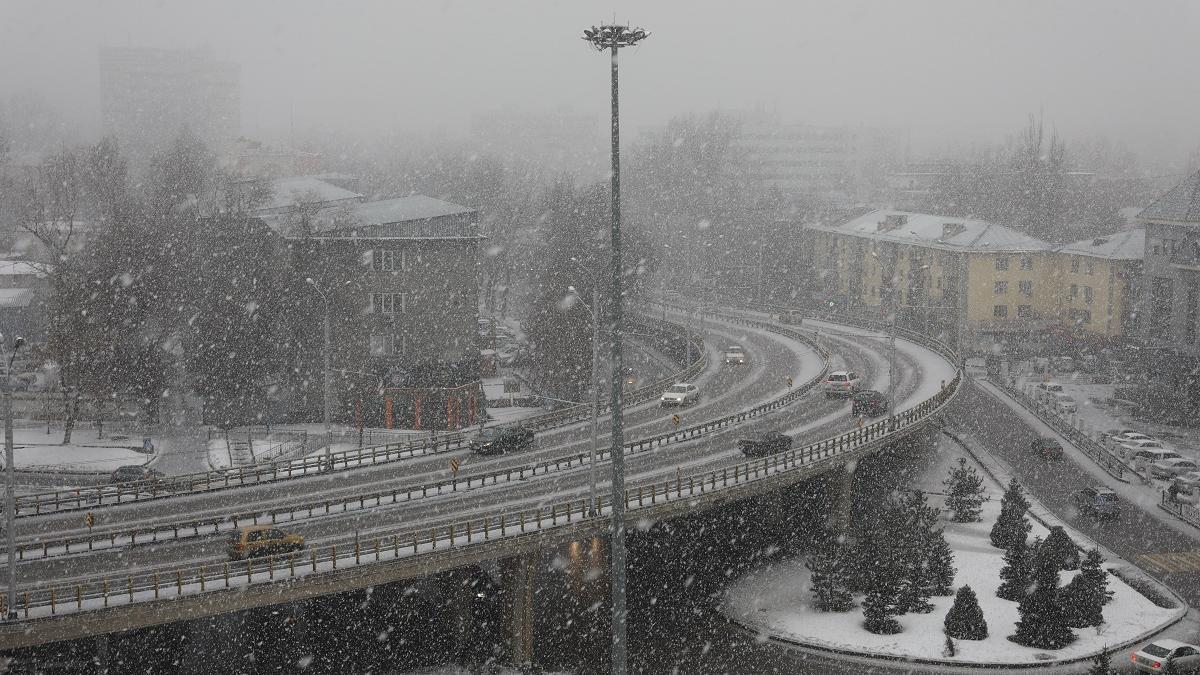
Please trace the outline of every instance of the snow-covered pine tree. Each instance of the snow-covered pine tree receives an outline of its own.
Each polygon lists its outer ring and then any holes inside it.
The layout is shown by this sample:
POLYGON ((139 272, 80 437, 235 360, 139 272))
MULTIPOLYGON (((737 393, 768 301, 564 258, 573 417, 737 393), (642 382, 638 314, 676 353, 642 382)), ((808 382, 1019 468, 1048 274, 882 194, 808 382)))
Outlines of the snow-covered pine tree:
POLYGON ((1059 565, 1054 555, 1054 551, 1043 544, 1039 548, 1034 560, 1031 591, 1022 599, 1018 609, 1020 618, 1016 624, 1016 632, 1009 638, 1014 642, 1030 647, 1045 649, 1059 649, 1073 642, 1077 638, 1068 624, 1066 615, 1061 605, 1061 591, 1058 586, 1059 565))
POLYGON ((901 632, 902 626, 894 617, 901 613, 897 605, 900 586, 902 581, 890 566, 883 566, 872 576, 866 595, 862 603, 864 618, 864 629, 876 634, 893 634, 901 632))
POLYGON ((953 603, 944 620, 945 633, 950 637, 966 640, 981 640, 986 638, 988 633, 987 624, 975 593, 968 585, 963 585, 957 592, 953 603))
POLYGON ((1045 549, 1045 555, 1057 562, 1061 570, 1075 570, 1079 568, 1080 562, 1079 549, 1066 533, 1062 526, 1053 526, 1042 545, 1045 549))
POLYGON ((983 480, 974 467, 967 464, 965 458, 959 458, 957 466, 951 468, 947 477, 943 482, 946 489, 946 507, 953 511, 952 519, 956 522, 978 522, 980 518, 981 506, 984 500, 983 480))
POLYGON ((1000 571, 1001 583, 997 589, 996 594, 1000 598, 1013 601, 1019 601, 1023 600, 1028 589, 1031 563, 1031 557, 1029 549, 1024 539, 1016 539, 1006 552, 1004 558, 1004 565, 1000 571))
POLYGON ((943 651, 943 657, 954 657, 957 653, 957 649, 954 640, 950 635, 946 635, 945 640, 945 645, 943 651))
POLYGON ((1081 565, 1080 572, 1062 591, 1063 605, 1067 618, 1068 625, 1074 628, 1082 628, 1104 624, 1103 606, 1111 600, 1112 592, 1108 590, 1107 571, 1102 568, 1103 558, 1097 548, 1092 548, 1087 554, 1081 565))
POLYGON ((955 572, 953 551, 946 540, 942 529, 937 529, 931 540, 927 567, 929 578, 931 582, 931 594, 937 596, 948 596, 954 594, 954 587, 955 572))
POLYGON ((1092 661, 1092 665, 1085 675, 1115 675, 1115 671, 1111 668, 1110 661, 1110 657, 1106 649, 1095 656, 1092 661))
POLYGON ((929 506, 926 496, 921 490, 903 494, 896 505, 898 518, 901 528, 893 533, 899 538, 896 545, 900 554, 898 561, 902 579, 898 601, 899 613, 928 613, 934 609, 928 598, 933 595, 936 583, 930 563, 934 533, 941 533, 936 528, 939 512, 937 508, 929 506))
POLYGON ((1032 527, 1026 517, 1029 505, 1016 479, 1012 478, 1002 498, 1001 512, 991 530, 990 535, 991 542, 994 547, 1007 550, 1011 541, 1018 537, 1026 537, 1032 527))
POLYGON ((847 552, 841 543, 832 540, 820 543, 805 563, 811 574, 811 590, 815 606, 820 612, 847 612, 854 607, 852 594, 848 588, 849 572, 846 564, 847 552))

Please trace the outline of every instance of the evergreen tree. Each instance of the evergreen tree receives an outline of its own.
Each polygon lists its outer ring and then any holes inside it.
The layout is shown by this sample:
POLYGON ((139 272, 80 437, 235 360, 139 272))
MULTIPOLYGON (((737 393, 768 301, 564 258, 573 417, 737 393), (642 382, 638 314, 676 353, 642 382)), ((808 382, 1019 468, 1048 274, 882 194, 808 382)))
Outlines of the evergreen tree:
POLYGON ((945 646, 943 652, 943 657, 951 657, 956 656, 957 652, 956 646, 954 641, 949 634, 945 636, 945 646))
POLYGON ((1103 606, 1111 600, 1112 592, 1107 589, 1107 571, 1102 568, 1103 559, 1097 548, 1093 548, 1088 553, 1081 565, 1080 573, 1063 589, 1063 604, 1069 626, 1079 628, 1101 625, 1104 621, 1103 606))
POLYGON ((902 627, 894 617, 902 612, 897 603, 902 580, 895 574, 896 570, 894 566, 883 566, 871 578, 868 590, 862 604, 864 617, 864 627, 870 632, 877 634, 893 634, 901 632, 902 627))
POLYGON ((1062 598, 1058 583, 1060 569, 1054 549, 1043 544, 1038 548, 1033 567, 1031 591, 1021 600, 1018 610, 1021 617, 1016 624, 1016 632, 1009 638, 1018 644, 1041 649, 1059 649, 1071 643, 1076 637, 1067 623, 1067 617, 1061 605, 1062 598))
POLYGON ((953 604, 944 620, 945 632, 948 637, 969 640, 981 640, 986 638, 988 633, 987 624, 980 607, 976 595, 969 585, 964 585, 958 590, 953 604))
POLYGON ((1093 664, 1085 675, 1115 675, 1115 671, 1110 667, 1110 657, 1106 649, 1093 658, 1093 664))
POLYGON ((1000 572, 1001 583, 997 589, 996 594, 1000 598, 1013 601, 1019 601, 1023 600, 1028 589, 1031 557, 1029 549, 1024 539, 1016 539, 1004 555, 1004 565, 1000 572))
POLYGON ((943 530, 938 529, 933 536, 929 552, 928 565, 928 574, 931 581, 931 594, 938 596, 948 596, 954 593, 953 587, 955 576, 954 557, 953 552, 945 538, 943 530))
POLYGON ((928 505, 926 495, 921 491, 914 491, 901 497, 896 507, 900 529, 892 531, 897 534, 898 562, 902 577, 898 601, 900 612, 928 613, 934 609, 928 598, 934 593, 937 582, 931 562, 935 534, 940 535, 941 531, 936 529, 939 510, 928 505))
POLYGON ((818 549, 806 560, 806 566, 811 572, 811 589, 816 609, 825 612, 844 612, 853 608, 853 597, 848 587, 849 581, 849 570, 847 564, 847 553, 843 545, 834 540, 824 543, 818 544, 818 549))
POLYGON ((1066 533, 1062 526, 1053 526, 1042 545, 1045 549, 1045 555, 1057 562, 1061 570, 1074 570, 1079 568, 1080 560, 1078 548, 1066 533))
POLYGON ((953 521, 958 522, 976 522, 980 521, 981 506, 984 499, 983 480, 974 467, 968 465, 965 458, 959 458, 958 465, 951 468, 947 477, 943 482, 946 488, 946 507, 953 511, 953 521))
POLYGON ((1002 498, 1001 513, 994 524, 990 534, 991 543, 994 547, 1007 550, 1011 541, 1018 537, 1026 537, 1032 527, 1025 516, 1029 506, 1016 479, 1012 478, 1002 498))

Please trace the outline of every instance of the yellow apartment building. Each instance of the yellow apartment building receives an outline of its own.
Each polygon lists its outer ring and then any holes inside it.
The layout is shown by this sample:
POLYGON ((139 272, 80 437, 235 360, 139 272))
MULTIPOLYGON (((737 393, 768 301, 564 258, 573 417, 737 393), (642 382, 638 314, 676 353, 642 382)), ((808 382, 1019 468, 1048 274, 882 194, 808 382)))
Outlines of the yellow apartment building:
POLYGON ((1134 229, 1067 244, 1056 249, 1060 259, 1056 269, 1055 285, 1059 291, 1060 312, 1064 326, 1105 338, 1118 338, 1137 333, 1136 316, 1141 293, 1140 283, 1145 249, 1145 229, 1134 229))

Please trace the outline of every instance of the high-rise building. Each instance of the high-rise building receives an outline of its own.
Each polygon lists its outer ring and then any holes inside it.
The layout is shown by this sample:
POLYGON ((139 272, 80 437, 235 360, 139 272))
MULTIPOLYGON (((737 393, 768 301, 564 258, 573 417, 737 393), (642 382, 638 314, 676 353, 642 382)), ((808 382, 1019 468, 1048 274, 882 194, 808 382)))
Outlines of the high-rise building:
POLYGON ((153 150, 168 142, 185 127, 202 140, 211 144, 240 136, 240 65, 216 60, 209 51, 141 48, 101 48, 99 57, 102 120, 104 132, 117 136, 122 145, 137 154, 153 150))

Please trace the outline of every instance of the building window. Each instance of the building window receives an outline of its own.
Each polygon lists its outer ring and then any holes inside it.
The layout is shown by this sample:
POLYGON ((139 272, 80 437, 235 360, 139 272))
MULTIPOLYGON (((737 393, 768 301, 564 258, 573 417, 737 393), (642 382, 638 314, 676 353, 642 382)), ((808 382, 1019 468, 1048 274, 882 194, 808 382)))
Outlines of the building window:
MULTIPOLYGON (((371 312, 379 314, 390 315, 395 312, 396 298, 397 294, 387 293, 371 293, 371 312)), ((400 294, 401 300, 404 294, 400 294)))
POLYGON ((1090 310, 1074 308, 1069 309, 1069 320, 1075 324, 1090 324, 1092 319, 1090 310))
POLYGON ((1008 258, 1003 256, 995 258, 995 269, 998 271, 1004 271, 1009 269, 1009 262, 1008 258))
POLYGON ((1149 247, 1153 255, 1162 255, 1163 250, 1161 240, 1152 237, 1149 241, 1149 247))
POLYGON ((1008 305, 995 305, 993 309, 993 314, 995 318, 1002 319, 1007 318, 1008 314, 1008 305))
POLYGON ((407 257, 407 252, 403 250, 397 251, 386 249, 373 249, 371 253, 372 265, 373 270, 378 271, 408 271, 409 267, 407 257))
POLYGON ((1088 259, 1085 263, 1085 274, 1089 275, 1093 275, 1095 272, 1094 265, 1094 261, 1088 259))
POLYGON ((1023 256, 1020 260, 1020 270, 1032 270, 1033 266, 1033 260, 1031 256, 1023 256))
POLYGON ((1078 291, 1079 287, 1075 284, 1070 284, 1070 298, 1073 300, 1078 297, 1078 291))
POLYGON ((373 357, 381 357, 390 355, 391 351, 391 336, 383 335, 371 335, 369 339, 370 355, 373 357))
POLYGON ((1008 281, 996 281, 994 285, 994 294, 1006 294, 1008 291, 1008 281))
POLYGON ((1071 263, 1071 273, 1078 273, 1080 266, 1080 262, 1078 258, 1072 258, 1071 263))
POLYGON ((1032 296, 1033 292, 1033 282, 1029 280, 1023 280, 1019 282, 1019 292, 1023 295, 1028 296, 1032 296))
POLYGON ((1032 313, 1030 305, 1017 305, 1017 317, 1020 319, 1028 319, 1032 318, 1032 313))
POLYGON ((1093 291, 1092 287, 1088 286, 1083 286, 1083 295, 1085 303, 1091 304, 1093 300, 1093 291))

